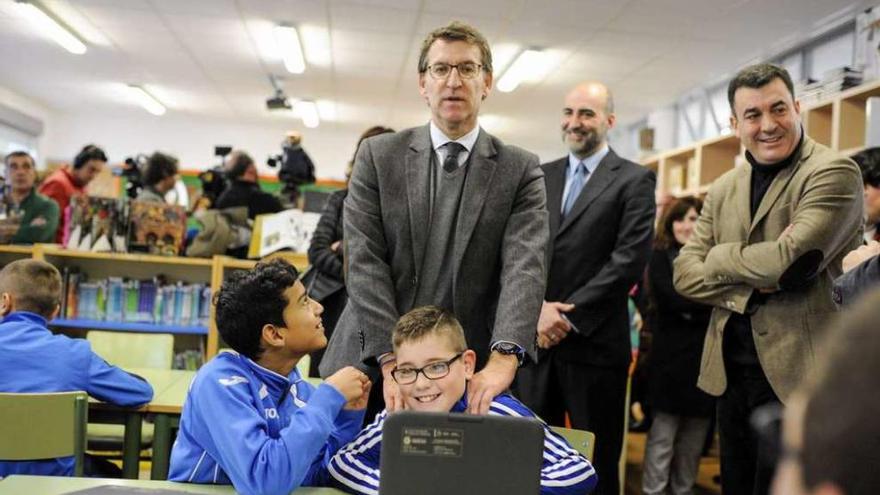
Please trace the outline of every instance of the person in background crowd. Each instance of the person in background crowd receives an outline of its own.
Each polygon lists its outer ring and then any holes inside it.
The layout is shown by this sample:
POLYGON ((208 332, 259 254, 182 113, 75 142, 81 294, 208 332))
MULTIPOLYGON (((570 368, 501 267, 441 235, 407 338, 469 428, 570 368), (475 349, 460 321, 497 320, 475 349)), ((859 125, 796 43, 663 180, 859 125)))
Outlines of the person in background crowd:
POLYGON ((880 396, 877 392, 877 380, 880 375, 880 336, 877 332, 877 322, 880 316, 880 291, 873 291, 849 311, 843 313, 820 346, 821 352, 817 359, 817 370, 793 395, 785 410, 782 440, 782 457, 777 468, 773 488, 773 495, 875 495, 880 487, 880 470, 877 465, 880 448, 880 396))
POLYGON ((5 158, 5 177, 8 195, 4 198, 6 218, 0 222, 0 243, 27 244, 53 242, 59 221, 59 207, 54 201, 35 191, 36 169, 33 157, 23 150, 9 153, 5 158))
MULTIPOLYGON (((309 288, 310 297, 324 305, 323 322, 326 336, 329 340, 348 299, 343 273, 343 203, 348 191, 346 188, 331 193, 327 199, 321 217, 313 235, 308 252, 308 259, 313 271, 304 282, 309 288)), ((324 354, 324 348, 311 354, 309 376, 319 377, 318 367, 324 354)), ((366 130, 359 138, 356 150, 364 139, 377 135, 394 132, 391 128, 375 126, 366 130)), ((353 156, 346 169, 346 185, 351 175, 354 163, 353 156)))
POLYGON ((880 223, 880 147, 874 147, 862 151, 852 156, 852 158, 861 170, 864 188, 865 230, 864 237, 866 242, 872 241, 880 241, 880 232, 878 232, 878 223, 880 223))
MULTIPOLYGON (((86 186, 100 173, 107 163, 108 159, 104 151, 95 145, 90 144, 85 146, 76 156, 71 167, 66 166, 58 169, 47 177, 38 188, 38 192, 54 200, 58 205, 60 215, 64 215, 67 207, 74 196, 86 196, 86 186)), ((55 237, 55 242, 62 243, 64 229, 64 222, 60 220, 55 237)))
POLYGON ((721 444, 721 477, 723 493, 741 495, 767 493, 771 474, 758 465, 758 452, 764 450, 763 439, 749 433, 752 413, 763 405, 786 403, 791 393, 814 364, 815 346, 837 309, 830 296, 833 279, 840 274, 843 256, 862 242, 863 187, 858 168, 851 160, 805 136, 791 78, 786 70, 773 64, 759 64, 743 68, 728 84, 728 98, 732 113, 731 125, 746 150, 748 165, 734 168, 711 184, 693 235, 674 261, 674 285, 679 294, 714 308, 705 342, 698 387, 718 398, 717 418, 721 444))
POLYGON ((170 155, 157 151, 148 158, 146 169, 144 172, 143 179, 144 186, 136 198, 139 201, 165 202, 165 194, 169 191, 173 189, 177 180, 178 168, 178 159, 170 155))
POLYGON ((647 270, 649 295, 652 309, 655 313, 651 354, 648 360, 649 401, 654 415, 652 425, 647 437, 642 484, 644 495, 681 495, 692 494, 699 465, 700 456, 710 424, 714 406, 713 398, 696 387, 703 344, 711 313, 711 306, 693 302, 679 295, 673 287, 673 261, 691 236, 702 205, 698 198, 684 197, 670 204, 659 224, 653 253, 647 270))
POLYGON ((539 352, 538 363, 527 363, 518 374, 514 393, 540 417, 555 426, 565 426, 566 412, 573 428, 591 431, 596 434, 595 466, 600 477, 596 494, 619 494, 618 468, 624 433, 628 370, 632 360, 628 298, 630 290, 642 274, 649 257, 655 219, 655 174, 648 169, 620 157, 608 146, 607 135, 616 122, 611 91, 599 82, 586 82, 575 87, 566 96, 561 114, 561 137, 569 152, 567 156, 543 166, 550 222, 549 264, 547 288, 537 327, 539 352))

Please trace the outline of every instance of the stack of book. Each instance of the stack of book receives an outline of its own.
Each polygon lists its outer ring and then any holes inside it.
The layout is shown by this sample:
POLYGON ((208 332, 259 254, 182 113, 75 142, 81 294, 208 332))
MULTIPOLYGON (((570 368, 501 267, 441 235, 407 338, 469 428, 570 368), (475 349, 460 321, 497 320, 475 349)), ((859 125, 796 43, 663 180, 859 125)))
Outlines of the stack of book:
POLYGON ((210 287, 204 284, 186 284, 182 282, 162 285, 158 279, 146 280, 137 280, 114 277, 90 282, 83 274, 65 269, 63 275, 63 291, 61 317, 68 319, 80 319, 132 323, 145 323, 188 326, 207 326, 210 312, 211 292, 210 287))
POLYGON ((862 83, 863 79, 863 72, 847 66, 843 66, 825 72, 823 78, 824 91, 826 96, 838 93, 849 88, 856 86, 862 83))

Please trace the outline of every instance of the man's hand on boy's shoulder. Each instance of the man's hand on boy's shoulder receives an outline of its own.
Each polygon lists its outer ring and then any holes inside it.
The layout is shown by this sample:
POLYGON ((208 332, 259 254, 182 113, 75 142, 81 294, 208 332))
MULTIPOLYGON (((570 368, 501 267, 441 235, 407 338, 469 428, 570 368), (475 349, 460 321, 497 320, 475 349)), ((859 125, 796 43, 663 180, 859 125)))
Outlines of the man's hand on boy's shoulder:
POLYGON ((381 367, 383 378, 383 396, 386 410, 390 413, 403 410, 406 408, 398 385, 391 374, 396 365, 396 360, 391 356, 382 361, 381 367))
POLYGON ((335 388, 339 393, 343 395, 348 404, 361 399, 366 400, 364 390, 369 390, 369 378, 363 372, 353 367, 349 366, 341 369, 326 379, 325 382, 335 388))
POLYGON ((519 363, 517 356, 513 355, 504 355, 493 351, 485 368, 473 376, 468 385, 468 413, 483 415, 488 414, 491 402, 495 397, 508 390, 515 376, 519 363))

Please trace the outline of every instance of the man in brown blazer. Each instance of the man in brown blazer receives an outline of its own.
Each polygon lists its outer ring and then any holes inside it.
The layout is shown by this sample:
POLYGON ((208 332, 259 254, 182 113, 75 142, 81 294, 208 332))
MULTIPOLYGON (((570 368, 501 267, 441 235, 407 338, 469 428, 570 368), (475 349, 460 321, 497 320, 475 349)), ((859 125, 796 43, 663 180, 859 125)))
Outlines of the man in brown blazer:
POLYGON ((762 446, 749 427, 750 414, 761 405, 784 402, 800 380, 813 365, 814 345, 836 308, 831 296, 832 281, 840 274, 842 257, 861 242, 862 190, 860 172, 852 161, 804 135, 790 77, 784 69, 768 63, 743 68, 728 85, 728 97, 732 112, 731 125, 745 147, 748 164, 736 168, 716 180, 710 188, 694 234, 675 261, 674 285, 683 296, 715 306, 705 340, 698 387, 718 397, 718 423, 721 442, 721 471, 723 492, 736 494, 767 493, 770 473, 758 468, 757 458, 762 446))

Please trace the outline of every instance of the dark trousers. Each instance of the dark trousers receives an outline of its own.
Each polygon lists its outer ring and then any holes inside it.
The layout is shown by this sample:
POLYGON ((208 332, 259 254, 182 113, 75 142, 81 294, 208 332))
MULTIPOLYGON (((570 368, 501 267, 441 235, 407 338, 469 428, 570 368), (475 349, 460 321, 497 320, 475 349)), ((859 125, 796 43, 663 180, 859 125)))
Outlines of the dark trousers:
POLYGON ((773 473, 772 466, 764 466, 759 463, 759 453, 771 447, 772 439, 761 438, 751 426, 750 420, 754 411, 762 406, 781 403, 771 387, 760 366, 742 366, 730 364, 726 367, 728 384, 726 390, 717 403, 717 424, 720 438, 721 456, 720 460, 722 489, 723 494, 748 495, 763 495, 768 493, 773 473))
POLYGON ((568 413, 573 428, 592 432, 597 436, 593 462, 598 478, 598 484, 594 493, 598 495, 619 495, 619 482, 618 465, 623 443, 627 373, 627 367, 602 367, 558 360, 551 349, 538 364, 528 363, 518 373, 513 390, 515 395, 527 406, 550 425, 565 426, 565 414, 568 413))

